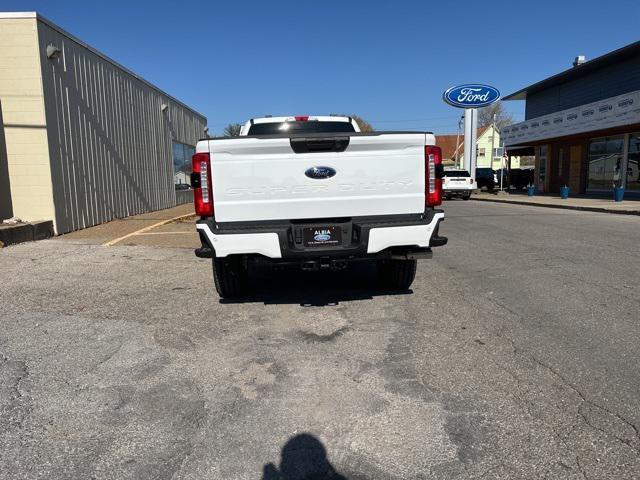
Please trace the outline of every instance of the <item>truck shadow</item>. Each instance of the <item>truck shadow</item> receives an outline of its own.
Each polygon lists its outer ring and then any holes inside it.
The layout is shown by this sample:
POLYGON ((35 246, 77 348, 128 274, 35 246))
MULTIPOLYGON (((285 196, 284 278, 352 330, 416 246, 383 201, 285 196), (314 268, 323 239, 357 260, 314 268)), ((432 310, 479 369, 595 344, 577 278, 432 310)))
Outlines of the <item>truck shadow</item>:
POLYGON ((305 272, 295 268, 276 269, 265 267, 255 267, 251 272, 250 295, 232 299, 221 299, 219 303, 250 303, 261 302, 266 305, 283 304, 298 304, 305 307, 322 306, 334 306, 344 301, 365 300, 384 295, 402 295, 413 294, 412 290, 399 291, 382 288, 378 283, 374 262, 358 262, 341 271, 327 271, 305 272))

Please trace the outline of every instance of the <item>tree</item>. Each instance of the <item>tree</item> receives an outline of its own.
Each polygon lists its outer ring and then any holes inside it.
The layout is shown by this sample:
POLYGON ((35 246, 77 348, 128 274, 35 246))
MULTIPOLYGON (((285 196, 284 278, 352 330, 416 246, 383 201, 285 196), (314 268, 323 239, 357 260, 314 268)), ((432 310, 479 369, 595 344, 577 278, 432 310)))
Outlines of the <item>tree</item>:
POLYGON ((242 127, 243 126, 239 123, 229 123, 224 129, 224 135, 230 137, 236 137, 240 135, 240 131, 242 127))
POLYGON ((495 124, 499 132, 503 128, 513 123, 513 116, 505 110, 502 102, 500 101, 478 110, 478 127, 481 128, 490 126, 493 122, 494 114, 496 119, 495 124))
POLYGON ((353 114, 330 114, 333 116, 337 116, 350 117, 355 120, 359 127, 361 132, 371 132, 375 131, 374 127, 368 122, 361 117, 357 115, 353 114))
POLYGON ((365 120, 361 117, 357 115, 351 114, 353 115, 346 115, 349 116, 356 121, 360 128, 361 132, 371 132, 375 131, 374 127, 367 121, 365 120))

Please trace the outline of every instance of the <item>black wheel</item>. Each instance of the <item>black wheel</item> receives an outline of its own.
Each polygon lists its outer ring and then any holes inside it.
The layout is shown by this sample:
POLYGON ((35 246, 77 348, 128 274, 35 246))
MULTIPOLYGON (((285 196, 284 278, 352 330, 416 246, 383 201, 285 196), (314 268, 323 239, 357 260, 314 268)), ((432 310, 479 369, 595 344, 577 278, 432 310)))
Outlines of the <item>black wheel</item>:
POLYGON ((231 257, 221 258, 213 258, 213 275, 216 290, 221 298, 229 298, 239 296, 246 292, 248 284, 248 271, 242 257, 231 257))
POLYGON ((465 201, 470 199, 470 194, 466 195, 465 194, 462 198, 464 201, 465 199, 465 201))
POLYGON ((414 280, 417 268, 417 260, 380 260, 377 265, 378 271, 378 277, 381 284, 389 289, 402 291, 409 289, 414 280))

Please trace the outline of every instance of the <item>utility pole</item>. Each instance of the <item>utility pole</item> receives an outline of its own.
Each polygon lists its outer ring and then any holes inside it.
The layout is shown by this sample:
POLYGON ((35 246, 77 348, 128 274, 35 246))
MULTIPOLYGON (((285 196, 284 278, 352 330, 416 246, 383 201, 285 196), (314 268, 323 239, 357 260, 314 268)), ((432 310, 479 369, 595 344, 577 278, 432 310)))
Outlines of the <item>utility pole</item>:
POLYGON ((492 138, 491 147, 491 156, 490 167, 493 171, 493 166, 495 154, 493 153, 495 152, 494 147, 495 133, 496 129, 495 128, 496 118, 496 114, 494 113, 492 120, 492 124, 491 126, 492 130, 491 135, 492 133, 491 140, 492 138))

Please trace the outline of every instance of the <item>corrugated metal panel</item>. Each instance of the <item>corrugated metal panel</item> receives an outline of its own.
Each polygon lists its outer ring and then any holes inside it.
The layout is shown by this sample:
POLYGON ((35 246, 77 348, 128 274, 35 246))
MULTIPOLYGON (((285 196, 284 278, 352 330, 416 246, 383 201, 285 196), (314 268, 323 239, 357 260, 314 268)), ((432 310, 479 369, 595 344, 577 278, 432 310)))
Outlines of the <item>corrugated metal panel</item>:
POLYGON ((182 190, 174 192, 176 193, 176 201, 177 205, 190 203, 194 201, 194 195, 192 190, 182 190))
POLYGON ((640 55, 631 58, 595 71, 560 85, 527 95, 525 119, 535 118, 552 113, 605 99, 640 89, 640 55))
POLYGON ((81 229, 117 218, 175 206, 177 197, 173 187, 172 140, 192 145, 203 135, 206 119, 181 105, 126 71, 42 22, 38 22, 39 40, 42 58, 43 84, 58 234, 81 229), (48 44, 56 45, 63 51, 59 59, 48 59, 44 53, 48 44), (167 111, 162 111, 162 104, 168 105, 167 111))

